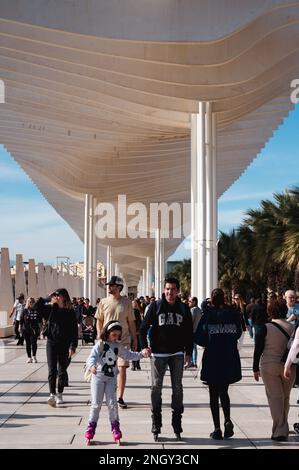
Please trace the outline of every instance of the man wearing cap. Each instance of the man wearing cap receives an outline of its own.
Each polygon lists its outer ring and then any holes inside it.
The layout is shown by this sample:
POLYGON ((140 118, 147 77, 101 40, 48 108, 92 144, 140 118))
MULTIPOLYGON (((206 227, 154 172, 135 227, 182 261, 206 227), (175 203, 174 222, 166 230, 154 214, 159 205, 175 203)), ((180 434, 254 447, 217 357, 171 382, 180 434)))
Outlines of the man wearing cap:
MULTIPOLYGON (((109 296, 101 300, 98 306, 95 316, 97 320, 97 333, 99 338, 103 328, 109 321, 114 320, 119 321, 122 327, 122 331, 121 344, 129 349, 132 341, 132 350, 137 350, 137 340, 134 314, 132 308, 132 304, 130 300, 120 294, 123 288, 124 283, 122 278, 114 275, 106 284, 108 287, 109 296)), ((123 399, 126 381, 126 370, 129 366, 129 362, 119 357, 118 362, 119 375, 118 376, 118 390, 119 396, 118 403, 121 408, 127 408, 127 406, 123 399)))

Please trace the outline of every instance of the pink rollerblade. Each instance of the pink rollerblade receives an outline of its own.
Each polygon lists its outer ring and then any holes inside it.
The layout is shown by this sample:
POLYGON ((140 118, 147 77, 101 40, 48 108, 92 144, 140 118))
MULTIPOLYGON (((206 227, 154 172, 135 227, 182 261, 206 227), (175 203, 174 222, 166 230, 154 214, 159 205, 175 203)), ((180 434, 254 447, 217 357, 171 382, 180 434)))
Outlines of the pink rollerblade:
POLYGON ((111 422, 111 428, 114 440, 117 445, 120 445, 120 441, 122 437, 122 434, 119 427, 119 421, 116 420, 111 422))
POLYGON ((86 439, 87 445, 90 445, 90 442, 94 437, 97 424, 98 423, 94 421, 90 421, 88 424, 87 429, 85 433, 85 437, 86 439))

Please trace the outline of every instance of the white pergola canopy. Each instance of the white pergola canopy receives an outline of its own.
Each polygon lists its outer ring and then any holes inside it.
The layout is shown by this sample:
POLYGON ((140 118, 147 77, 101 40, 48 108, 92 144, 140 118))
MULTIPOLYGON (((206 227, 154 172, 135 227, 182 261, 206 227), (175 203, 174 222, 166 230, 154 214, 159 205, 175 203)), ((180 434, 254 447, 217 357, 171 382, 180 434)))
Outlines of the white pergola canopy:
MULTIPOLYGON (((290 81, 299 76, 299 2, 253 0, 241 2, 235 0, 177 1, 71 1, 50 2, 45 0, 1 0, 0 21, 0 77, 5 83, 5 104, 0 104, 0 141, 31 178, 49 202, 83 240, 85 194, 93 194, 99 202, 113 202, 121 194, 126 194, 128 203, 139 201, 147 205, 152 202, 190 202, 190 139, 191 113, 198 113, 198 101, 210 102, 217 122, 217 193, 218 197, 238 178, 260 151, 292 106, 290 99, 290 81)), ((137 282, 144 268, 146 256, 153 256, 154 240, 117 239, 97 242, 105 259, 105 243, 115 248, 115 259, 130 282, 137 282)), ((172 254, 182 239, 165 239, 165 256, 172 254)))

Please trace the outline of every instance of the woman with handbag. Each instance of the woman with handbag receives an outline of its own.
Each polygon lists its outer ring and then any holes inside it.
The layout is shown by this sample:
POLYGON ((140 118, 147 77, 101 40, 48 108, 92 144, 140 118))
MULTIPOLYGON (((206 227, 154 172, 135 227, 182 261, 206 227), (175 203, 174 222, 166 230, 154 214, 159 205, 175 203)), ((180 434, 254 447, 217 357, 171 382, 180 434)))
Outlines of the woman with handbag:
POLYGON ((234 434, 232 421, 230 415, 230 399, 228 393, 229 385, 241 380, 241 364, 238 349, 238 340, 242 335, 241 321, 239 311, 226 304, 224 300, 224 293, 222 289, 217 288, 212 291, 210 303, 206 300, 200 305, 203 311, 203 315, 200 320, 194 339, 197 345, 205 347, 202 360, 201 379, 209 385, 210 405, 215 430, 210 434, 210 438, 218 440, 222 439, 222 432, 220 424, 219 398, 223 409, 224 419, 224 438, 229 438, 234 434))
POLYGON ((63 403, 63 399, 62 395, 67 379, 67 368, 69 364, 69 360, 75 353, 78 343, 78 329, 75 311, 74 311, 67 289, 61 288, 55 291, 50 297, 50 299, 46 299, 40 298, 35 306, 36 309, 47 322, 42 334, 47 337, 47 343, 46 347, 48 367, 49 374, 48 379, 50 392, 50 396, 48 400, 48 404, 54 407, 63 403), (56 394, 57 364, 58 366, 58 377, 57 396, 56 394), (50 304, 45 303, 50 300, 50 304))
POLYGON ((290 370, 289 380, 284 379, 284 365, 282 359, 294 327, 286 321, 286 317, 288 309, 285 303, 280 301, 275 300, 268 304, 267 312, 271 321, 267 323, 261 328, 256 336, 253 365, 254 379, 259 382, 259 376, 262 376, 273 422, 271 439, 275 441, 287 441, 289 432, 288 419, 290 393, 295 379, 295 368, 290 370))

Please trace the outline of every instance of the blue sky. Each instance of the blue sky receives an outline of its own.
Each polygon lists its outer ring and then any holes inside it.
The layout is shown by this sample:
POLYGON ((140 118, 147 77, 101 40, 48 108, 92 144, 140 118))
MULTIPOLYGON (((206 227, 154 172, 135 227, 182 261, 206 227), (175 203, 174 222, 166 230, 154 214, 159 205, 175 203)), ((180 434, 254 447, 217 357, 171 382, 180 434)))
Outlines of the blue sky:
MULTIPOLYGON (((10 258, 14 260, 17 253, 23 254, 25 260, 32 257, 37 261, 54 264, 57 256, 68 256, 72 262, 83 260, 83 246, 78 237, 48 203, 28 177, 0 144, 0 247, 8 247, 10 251, 10 258)), ((297 106, 276 132, 262 152, 258 156, 243 175, 230 187, 220 199, 218 204, 219 214, 219 230, 227 231, 239 225, 244 214, 248 209, 258 207, 261 199, 271 199, 273 192, 280 192, 291 186, 299 185, 299 149, 297 137, 299 133, 299 107, 297 106)), ((190 256, 190 251, 186 249, 182 243, 170 260, 179 259, 190 256)))

